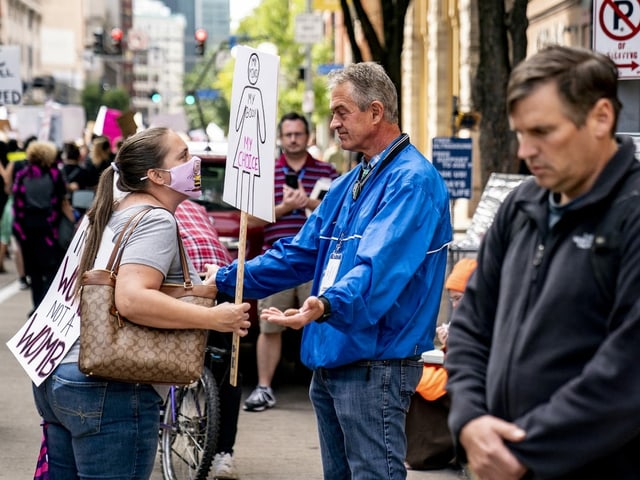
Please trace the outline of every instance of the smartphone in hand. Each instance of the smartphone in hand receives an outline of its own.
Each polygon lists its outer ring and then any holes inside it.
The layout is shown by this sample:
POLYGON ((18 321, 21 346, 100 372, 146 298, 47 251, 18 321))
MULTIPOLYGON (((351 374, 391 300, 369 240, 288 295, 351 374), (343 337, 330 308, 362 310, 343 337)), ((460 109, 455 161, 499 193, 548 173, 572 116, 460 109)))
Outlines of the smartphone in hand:
POLYGON ((285 175, 285 184, 290 187, 296 189, 299 187, 298 182, 298 177, 296 173, 292 172, 287 172, 285 175))

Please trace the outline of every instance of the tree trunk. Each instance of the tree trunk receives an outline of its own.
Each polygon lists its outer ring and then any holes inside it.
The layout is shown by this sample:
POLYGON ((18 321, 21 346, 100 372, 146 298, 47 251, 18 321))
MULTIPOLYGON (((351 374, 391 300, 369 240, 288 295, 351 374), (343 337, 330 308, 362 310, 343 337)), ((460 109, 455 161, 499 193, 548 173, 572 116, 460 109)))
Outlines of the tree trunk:
POLYGON ((528 0, 515 0, 512 8, 508 16, 508 30, 511 38, 512 52, 512 67, 514 67, 526 57, 527 47, 527 37, 526 32, 528 27, 527 8, 528 0))
POLYGON ((354 62, 358 63, 363 61, 362 53, 358 45, 355 33, 354 22, 352 18, 351 11, 348 4, 348 0, 341 0, 341 6, 343 14, 344 24, 346 28, 354 60, 354 62))
POLYGON ((509 127, 506 106, 506 85, 513 65, 523 59, 526 54, 526 30, 527 26, 526 13, 527 0, 515 0, 511 10, 507 13, 504 0, 477 0, 480 42, 480 58, 473 89, 473 100, 475 107, 481 114, 479 146, 482 160, 481 181, 484 186, 492 172, 513 173, 518 170, 518 162, 515 156, 516 142, 515 136, 509 127))
POLYGON ((382 23, 381 28, 384 33, 383 41, 377 37, 376 31, 363 6, 361 0, 352 0, 351 2, 355 15, 354 19, 347 0, 341 0, 344 19, 356 63, 363 60, 361 51, 357 44, 354 32, 354 22, 359 21, 366 41, 372 56, 372 60, 381 64, 396 87, 398 98, 398 104, 399 122, 402 117, 401 108, 402 104, 401 75, 401 55, 403 47, 405 16, 411 0, 380 0, 380 9, 382 13, 382 23))

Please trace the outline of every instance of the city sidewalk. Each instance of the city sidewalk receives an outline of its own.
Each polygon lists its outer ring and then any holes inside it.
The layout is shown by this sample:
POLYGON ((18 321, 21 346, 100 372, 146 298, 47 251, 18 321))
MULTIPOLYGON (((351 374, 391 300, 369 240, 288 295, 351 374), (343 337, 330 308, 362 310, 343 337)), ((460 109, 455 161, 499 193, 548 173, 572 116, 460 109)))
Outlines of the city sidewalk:
POLYGON ((0 398, 0 460, 0 480, 11 480, 33 478, 36 462, 40 447, 41 435, 40 420, 34 406, 31 387, 31 381, 5 344, 19 329, 26 320, 31 307, 30 290, 20 291, 12 260, 4 260, 5 267, 10 271, 0 275, 0 309, 2 313, 0 323, 0 377, 4 385, 0 398))
MULTIPOLYGON (((315 419, 307 393, 307 386, 299 384, 284 384, 277 387, 276 394, 278 403, 275 408, 262 412, 240 412, 235 456, 241 480, 322 480, 322 472, 315 419)), ((3 313, 0 323, 0 375, 5 385, 0 396, 0 408, 3 413, 0 417, 0 480, 32 479, 41 440, 40 420, 33 403, 30 379, 6 346, 6 342, 15 334, 26 320, 31 307, 30 291, 19 291, 16 273, 12 270, 0 276, 0 309, 3 313)), ((410 471, 407 480, 455 480, 463 478, 454 471, 445 470, 432 472, 410 471)), ((159 462, 151 478, 155 480, 162 480, 159 462)), ((253 385, 245 385, 245 398, 253 385)), ((7 268, 14 269, 13 262, 7 261, 7 268)))

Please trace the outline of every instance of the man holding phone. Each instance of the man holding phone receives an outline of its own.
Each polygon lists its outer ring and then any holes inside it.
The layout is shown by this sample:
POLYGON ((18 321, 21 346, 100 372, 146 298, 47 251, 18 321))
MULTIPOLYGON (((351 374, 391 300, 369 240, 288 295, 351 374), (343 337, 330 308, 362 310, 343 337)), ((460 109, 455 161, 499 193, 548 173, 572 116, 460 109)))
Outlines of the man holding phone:
MULTIPOLYGON (((282 153, 276 161, 274 178, 275 188, 275 223, 268 223, 251 216, 250 223, 257 225, 264 225, 264 235, 263 252, 271 248, 272 244, 281 238, 295 236, 307 219, 305 210, 313 211, 320 203, 320 198, 309 198, 317 181, 323 178, 335 179, 338 175, 336 170, 331 164, 317 160, 308 153, 309 126, 305 117, 295 112, 291 112, 282 116, 278 126, 278 131, 282 153)), ((256 349, 258 380, 258 385, 244 402, 244 411, 262 411, 275 405, 276 401, 271 387, 271 383, 280 360, 282 349, 282 334, 284 327, 261 320, 256 349)), ((286 290, 260 300, 258 304, 258 311, 271 307, 275 307, 283 311, 290 308, 298 309, 309 296, 312 281, 291 289, 286 290)))

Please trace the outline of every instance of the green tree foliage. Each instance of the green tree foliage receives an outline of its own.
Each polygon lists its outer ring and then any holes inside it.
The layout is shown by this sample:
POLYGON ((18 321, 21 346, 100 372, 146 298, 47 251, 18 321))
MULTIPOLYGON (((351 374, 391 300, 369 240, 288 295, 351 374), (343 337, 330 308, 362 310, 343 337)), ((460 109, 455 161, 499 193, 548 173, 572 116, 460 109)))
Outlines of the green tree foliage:
POLYGON ((81 100, 85 113, 87 119, 95 119, 99 109, 102 104, 102 91, 101 86, 97 83, 87 83, 81 95, 81 100))
MULTIPOLYGON (((306 0, 263 0, 259 6, 254 10, 254 14, 242 20, 235 34, 239 44, 256 48, 262 43, 268 42, 274 45, 280 58, 278 89, 278 116, 293 110, 301 112, 303 95, 305 87, 304 81, 300 79, 300 68, 305 66, 305 47, 294 41, 295 16, 306 10, 306 0)), ((213 102, 202 102, 205 119, 215 122, 228 133, 229 109, 232 91, 234 60, 228 51, 229 45, 224 43, 218 47, 212 48, 208 55, 219 55, 217 60, 229 58, 223 66, 214 61, 200 88, 212 88, 221 91, 221 98, 213 102)), ((320 64, 332 62, 332 44, 328 41, 312 46, 312 63, 314 70, 312 77, 315 97, 315 109, 311 120, 316 123, 327 117, 329 111, 325 78, 315 74, 315 68, 320 64)), ((207 59, 185 78, 185 90, 190 90, 206 65, 207 59)), ((190 120, 198 118, 195 107, 186 107, 190 120)))
POLYGON ((102 99, 105 106, 119 110, 124 111, 129 110, 130 103, 130 99, 129 95, 125 89, 119 87, 117 88, 113 88, 104 92, 102 99))
POLYGON ((130 98, 126 90, 119 87, 104 91, 99 83, 88 83, 82 92, 81 96, 81 100, 87 119, 95 120, 99 109, 103 105, 109 108, 113 108, 118 110, 125 111, 129 109, 130 102, 130 98))
MULTIPOLYGON (((196 104, 184 106, 186 115, 191 129, 200 128, 206 128, 207 125, 212 122, 222 127, 228 123, 228 111, 229 109, 226 98, 220 97, 215 100, 199 99, 200 103, 203 119, 205 126, 201 125, 201 120, 196 104), (226 116, 223 112, 227 112, 226 116)), ((214 64, 215 56, 219 50, 210 47, 203 60, 198 63, 192 71, 185 75, 184 82, 184 88, 185 92, 189 92, 199 89, 204 89, 213 88, 213 80, 217 72, 214 64), (198 81, 203 78, 202 84, 198 86, 198 81)))

